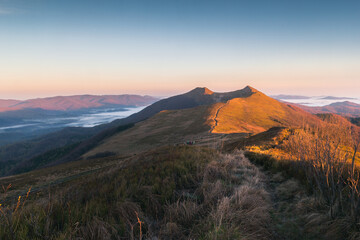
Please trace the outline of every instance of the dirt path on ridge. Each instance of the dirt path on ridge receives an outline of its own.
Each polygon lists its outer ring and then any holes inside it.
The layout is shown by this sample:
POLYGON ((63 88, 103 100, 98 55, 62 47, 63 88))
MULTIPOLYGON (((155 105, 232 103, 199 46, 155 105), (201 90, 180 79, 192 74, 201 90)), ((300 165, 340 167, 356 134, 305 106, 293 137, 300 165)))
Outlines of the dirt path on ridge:
POLYGON ((217 118, 220 111, 220 110, 228 104, 228 101, 225 103, 217 109, 215 116, 213 119, 215 122, 215 123, 211 128, 209 132, 212 133, 216 126, 218 126, 218 122, 217 118))

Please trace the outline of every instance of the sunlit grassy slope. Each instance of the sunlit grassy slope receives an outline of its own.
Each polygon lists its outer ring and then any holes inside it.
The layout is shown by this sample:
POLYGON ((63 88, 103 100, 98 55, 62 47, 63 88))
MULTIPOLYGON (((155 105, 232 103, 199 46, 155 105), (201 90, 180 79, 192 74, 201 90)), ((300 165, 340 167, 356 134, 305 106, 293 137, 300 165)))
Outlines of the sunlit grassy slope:
POLYGON ((227 134, 250 134, 262 132, 274 127, 299 126, 303 124, 316 124, 322 120, 298 108, 281 103, 252 88, 251 89, 252 93, 244 97, 236 97, 223 102, 186 109, 178 110, 163 111, 148 119, 142 122, 138 123, 132 128, 104 140, 96 147, 85 154, 85 158, 106 152, 110 152, 116 154, 125 154, 136 153, 150 149, 155 146, 179 144, 188 141, 195 141, 198 143, 206 142, 211 145, 211 139, 228 138, 227 134))
POLYGON ((298 108, 287 105, 269 97, 260 92, 257 92, 246 98, 236 98, 230 100, 218 109, 217 120, 217 126, 214 126, 213 133, 227 133, 244 132, 257 133, 265 131, 272 127, 293 126, 299 126, 302 124, 314 124, 320 120, 310 114, 309 114, 298 108))

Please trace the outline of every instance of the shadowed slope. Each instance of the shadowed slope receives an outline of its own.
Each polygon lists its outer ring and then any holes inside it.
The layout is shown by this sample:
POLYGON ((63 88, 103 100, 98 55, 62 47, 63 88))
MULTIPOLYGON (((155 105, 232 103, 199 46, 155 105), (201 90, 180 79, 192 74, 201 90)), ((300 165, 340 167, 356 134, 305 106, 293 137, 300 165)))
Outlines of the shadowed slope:
POLYGON ((208 133, 210 126, 206 124, 206 118, 209 114, 209 110, 207 106, 199 106, 199 107, 188 109, 167 111, 163 111, 148 119, 135 125, 136 126, 106 139, 97 147, 85 154, 85 158, 106 152, 112 152, 118 154, 132 154, 151 149, 154 147, 158 146, 183 143, 184 141, 191 140, 200 136, 208 133))

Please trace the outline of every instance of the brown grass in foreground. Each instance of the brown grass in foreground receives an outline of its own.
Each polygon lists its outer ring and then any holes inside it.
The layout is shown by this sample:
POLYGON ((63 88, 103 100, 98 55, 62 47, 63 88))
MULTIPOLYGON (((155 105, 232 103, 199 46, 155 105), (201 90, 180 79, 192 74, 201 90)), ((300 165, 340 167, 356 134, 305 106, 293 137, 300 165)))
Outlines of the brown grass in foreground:
MULTIPOLYGON (((18 196, 16 204, 14 208, 11 206, 4 206, 0 203, 0 214, 2 218, 0 222, 0 223, 4 225, 2 227, 6 228, 9 233, 8 239, 16 239, 16 234, 19 229, 20 225, 20 221, 22 217, 24 207, 27 200, 29 196, 31 190, 31 186, 26 195, 23 199, 23 202, 21 202, 22 197, 18 196)), ((12 184, 9 184, 6 188, 2 185, 3 192, 1 201, 4 201, 6 197, 7 193, 11 188, 12 184)))
POLYGON ((311 210, 306 221, 308 222, 307 227, 312 226, 320 232, 322 232, 326 238, 337 239, 359 239, 360 235, 360 187, 359 183, 360 177, 358 148, 360 143, 359 128, 345 122, 340 123, 335 121, 330 122, 317 127, 304 127, 300 129, 292 129, 289 135, 278 145, 274 146, 258 147, 256 146, 247 148, 252 152, 247 155, 255 161, 274 171, 284 171, 290 177, 296 177, 302 181, 307 187, 309 192, 316 200, 319 204, 311 210), (254 153, 264 153, 271 156, 262 156, 254 153))
POLYGON ((195 147, 170 147, 151 152, 140 156, 127 165, 109 170, 69 182, 58 188, 38 196, 29 193, 29 199, 26 203, 7 202, 7 209, 18 209, 12 218, 13 211, 4 210, 0 218, 0 239, 150 239, 156 237, 160 239, 271 239, 271 219, 270 215, 271 205, 269 195, 265 189, 261 172, 240 153, 233 155, 221 155, 212 150, 195 147))

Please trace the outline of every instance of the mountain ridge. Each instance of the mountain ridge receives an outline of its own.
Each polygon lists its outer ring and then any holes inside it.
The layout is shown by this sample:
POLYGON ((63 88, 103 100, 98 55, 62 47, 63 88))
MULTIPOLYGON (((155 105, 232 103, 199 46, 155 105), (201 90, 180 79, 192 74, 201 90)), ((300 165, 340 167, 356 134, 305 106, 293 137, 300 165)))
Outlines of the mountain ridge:
POLYGON ((350 117, 360 117, 360 104, 355 103, 350 101, 344 101, 342 102, 337 102, 327 105, 318 107, 314 107, 306 106, 299 104, 290 103, 288 104, 294 105, 303 109, 310 113, 314 114, 327 113, 331 113, 338 114, 350 117))
POLYGON ((127 124, 133 123, 137 122, 142 121, 164 110, 174 110, 190 108, 196 107, 198 106, 212 104, 220 102, 225 102, 230 99, 236 97, 246 97, 251 95, 258 90, 249 86, 244 87, 246 88, 230 92, 224 93, 220 93, 214 92, 207 88, 203 87, 194 88, 194 89, 188 92, 170 97, 165 99, 160 100, 147 107, 141 111, 132 115, 127 118, 113 121, 112 125, 127 124))
MULTIPOLYGON (((167 111, 161 111, 146 120, 136 123, 134 127, 114 135, 100 142, 98 146, 83 155, 86 158, 103 154, 101 153, 124 154, 145 150, 155 145, 158 146, 170 144, 176 144, 196 140, 200 144, 229 136, 232 134, 256 134, 267 130, 273 127, 287 127, 294 126, 298 127, 305 123, 315 125, 322 121, 319 118, 297 107, 285 104, 267 96, 254 88, 248 86, 243 89, 227 93, 217 93, 213 91, 211 95, 206 94, 207 90, 203 88, 197 88, 181 96, 178 100, 185 96, 191 95, 198 105, 192 108, 174 109, 167 109, 167 111)), ((150 108, 157 103, 147 107, 150 108)))
POLYGON ((47 135, 45 139, 38 139, 33 145, 32 142, 21 145, 11 145, 13 150, 20 146, 23 154, 22 162, 26 165, 27 161, 48 151, 65 146, 70 143, 75 144, 71 140, 73 135, 81 144, 72 149, 71 154, 47 163, 49 165, 62 163, 101 155, 126 154, 136 153, 157 146, 172 144, 180 144, 184 142, 197 140, 201 144, 210 144, 216 139, 222 141, 236 135, 241 136, 260 133, 274 127, 287 127, 292 126, 297 127, 303 124, 318 124, 322 120, 296 106, 280 102, 249 86, 242 89, 225 93, 214 92, 207 88, 196 88, 188 92, 157 101, 141 111, 123 119, 116 120, 108 124, 100 125, 93 128, 74 128, 47 135), (28 152, 29 147, 39 151, 37 155, 32 152, 28 152), (52 148, 45 144, 49 138, 52 142, 52 148), (130 127, 124 128, 119 132, 119 127, 127 125, 130 127), (57 141, 58 136, 62 136, 61 141, 57 141))
MULTIPOLYGON (((206 88, 196 88, 186 93, 159 100, 141 111, 123 119, 116 120, 110 123, 96 126, 92 128, 66 128, 57 132, 51 133, 39 138, 22 142, 12 144, 8 146, 0 147, 0 158, 3 162, 9 160, 15 163, 27 161, 35 157, 45 153, 50 150, 63 147, 67 144, 73 144, 76 142, 82 141, 84 143, 74 150, 74 152, 82 152, 82 150, 94 145, 94 141, 98 141, 104 135, 111 135, 111 132, 116 132, 119 126, 122 126, 137 123, 145 120, 164 110, 172 110, 187 109, 220 102, 224 102, 234 97, 246 97, 251 95, 258 90, 248 86, 243 89, 227 93, 216 93, 206 88), (14 151, 22 153, 20 158, 13 154, 14 151), (50 140, 51 140, 51 144, 45 144, 50 140)), ((69 158, 66 155, 63 160, 68 162, 69 158)))
POLYGON ((40 109, 47 110, 68 111, 84 109, 95 108, 101 108, 112 107, 120 105, 133 106, 142 106, 150 104, 159 99, 157 98, 146 95, 145 96, 128 94, 124 94, 122 95, 83 95, 63 96, 59 96, 44 98, 38 98, 26 100, 0 100, 0 112, 13 111, 27 109, 40 109))

